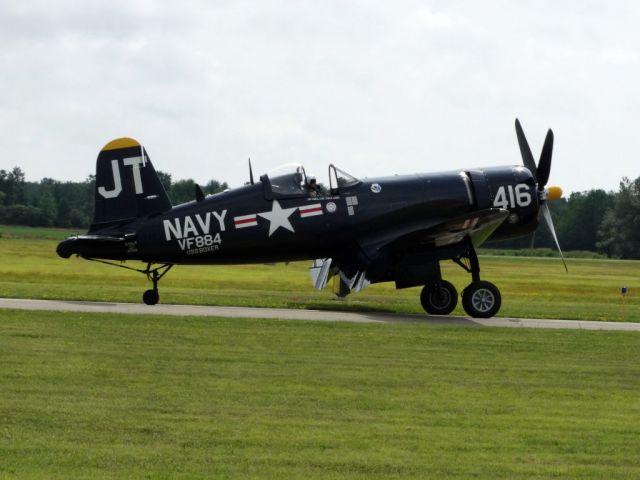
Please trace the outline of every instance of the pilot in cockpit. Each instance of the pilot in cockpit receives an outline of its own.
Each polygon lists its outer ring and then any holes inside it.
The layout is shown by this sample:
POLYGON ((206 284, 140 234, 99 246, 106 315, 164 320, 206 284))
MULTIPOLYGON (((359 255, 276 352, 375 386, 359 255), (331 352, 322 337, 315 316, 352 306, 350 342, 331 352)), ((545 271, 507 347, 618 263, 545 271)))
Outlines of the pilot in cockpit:
POLYGON ((319 188, 317 184, 316 179, 314 176, 308 176, 307 179, 306 189, 310 197, 317 197, 319 194, 319 188))

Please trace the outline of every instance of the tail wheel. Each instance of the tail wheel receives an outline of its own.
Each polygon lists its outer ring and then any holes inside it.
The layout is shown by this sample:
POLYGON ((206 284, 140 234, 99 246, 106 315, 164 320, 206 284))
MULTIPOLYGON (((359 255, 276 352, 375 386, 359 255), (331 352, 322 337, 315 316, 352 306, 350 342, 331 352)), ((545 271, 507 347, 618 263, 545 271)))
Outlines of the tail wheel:
POLYGON ((484 281, 477 281, 472 283, 463 291, 462 298, 463 307, 467 314, 476 318, 488 318, 494 316, 499 310, 501 306, 501 295, 497 287, 490 282, 484 281))
POLYGON ((158 303, 159 299, 159 294, 157 289, 148 289, 150 290, 146 290, 143 294, 143 302, 147 305, 155 305, 158 303))
POLYGON ((448 281, 443 280, 438 283, 424 286, 420 296, 421 303, 425 311, 430 314, 437 315, 446 315, 452 312, 456 306, 458 301, 458 294, 456 288, 448 281))

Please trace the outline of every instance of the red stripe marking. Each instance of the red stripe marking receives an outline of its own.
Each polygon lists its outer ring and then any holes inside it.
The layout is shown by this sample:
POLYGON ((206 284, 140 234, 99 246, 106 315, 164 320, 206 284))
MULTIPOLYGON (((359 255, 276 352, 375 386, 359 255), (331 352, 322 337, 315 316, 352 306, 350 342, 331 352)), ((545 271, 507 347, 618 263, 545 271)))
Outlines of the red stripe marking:
POLYGON ((256 217, 252 217, 254 218, 250 218, 241 220, 235 220, 235 225, 237 225, 249 223, 255 222, 257 221, 256 217))
POLYGON ((300 209, 301 213, 310 213, 315 212, 322 211, 322 207, 316 207, 312 208, 302 208, 300 209))

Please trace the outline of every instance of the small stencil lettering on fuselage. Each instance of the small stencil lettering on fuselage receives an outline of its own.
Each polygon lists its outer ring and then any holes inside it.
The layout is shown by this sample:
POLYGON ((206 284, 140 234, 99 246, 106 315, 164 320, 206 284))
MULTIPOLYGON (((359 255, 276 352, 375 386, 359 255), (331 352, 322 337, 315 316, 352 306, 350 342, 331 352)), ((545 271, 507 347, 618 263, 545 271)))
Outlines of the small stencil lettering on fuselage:
POLYGON ((355 211, 354 207, 358 205, 358 197, 356 196, 352 196, 348 197, 345 197, 345 199, 347 207, 348 215, 351 216, 355 215, 355 211))

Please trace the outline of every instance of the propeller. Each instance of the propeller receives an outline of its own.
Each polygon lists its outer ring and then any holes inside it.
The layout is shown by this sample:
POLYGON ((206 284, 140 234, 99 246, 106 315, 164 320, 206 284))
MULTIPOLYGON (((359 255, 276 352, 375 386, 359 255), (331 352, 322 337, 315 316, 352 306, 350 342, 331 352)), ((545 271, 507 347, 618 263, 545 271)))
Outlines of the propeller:
POLYGON ((546 222, 553 237, 566 271, 568 270, 555 230, 550 210, 547 201, 552 201, 561 198, 562 194, 562 190, 558 187, 552 187, 546 188, 549 179, 551 166, 554 138, 553 131, 549 129, 546 136, 537 166, 519 120, 516 118, 515 123, 516 132, 519 146, 524 165, 529 169, 536 180, 539 199, 542 212, 546 222))
POLYGON ((556 234, 551 214, 548 204, 545 200, 541 207, 544 217, 550 230, 561 257, 565 270, 568 274, 568 269, 556 234))

